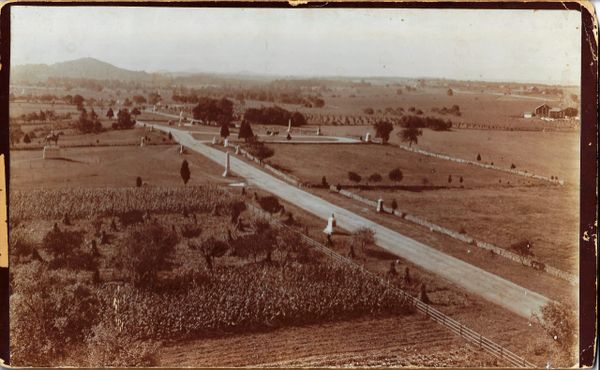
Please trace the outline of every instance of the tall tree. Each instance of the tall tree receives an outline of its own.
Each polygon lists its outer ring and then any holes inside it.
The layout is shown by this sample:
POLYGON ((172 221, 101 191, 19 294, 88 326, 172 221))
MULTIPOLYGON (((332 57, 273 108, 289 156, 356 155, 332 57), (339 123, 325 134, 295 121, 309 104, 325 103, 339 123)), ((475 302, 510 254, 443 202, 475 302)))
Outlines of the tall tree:
POLYGON ((248 121, 244 119, 241 123, 238 135, 238 139, 243 139, 247 142, 252 141, 254 138, 254 134, 251 127, 249 122, 248 121))
POLYGON ((417 144, 418 142, 418 137, 422 135, 422 130, 419 129, 411 125, 400 132, 400 137, 402 142, 407 142, 409 143, 409 147, 411 147, 413 143, 417 144))
POLYGON ((376 132, 376 137, 382 139, 383 144, 386 144, 389 140, 391 131, 392 132, 394 128, 394 127, 392 123, 387 121, 377 121, 373 126, 376 132))
POLYGON ((187 160, 184 160, 181 166, 180 173, 182 179, 185 185, 189 181, 191 174, 187 160))
POLYGON ((112 108, 113 107, 109 107, 108 112, 107 110, 106 116, 111 120, 112 120, 114 116, 114 112, 112 108))
POLYGON ((229 123, 222 123, 220 129, 220 135, 221 137, 226 138, 229 136, 230 136, 229 125, 229 123))

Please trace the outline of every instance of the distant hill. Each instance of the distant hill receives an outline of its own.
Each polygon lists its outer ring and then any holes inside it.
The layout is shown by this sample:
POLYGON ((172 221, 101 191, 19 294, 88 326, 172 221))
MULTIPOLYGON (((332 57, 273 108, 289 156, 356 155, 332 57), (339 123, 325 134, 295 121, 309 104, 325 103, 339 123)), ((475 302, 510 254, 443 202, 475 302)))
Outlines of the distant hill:
POLYGON ((108 63, 92 58, 83 58, 49 65, 45 64, 37 64, 17 65, 11 67, 11 82, 31 81, 46 81, 49 77, 68 78, 107 79, 130 80, 147 80, 151 79, 153 75, 143 71, 133 71, 120 68, 108 63))

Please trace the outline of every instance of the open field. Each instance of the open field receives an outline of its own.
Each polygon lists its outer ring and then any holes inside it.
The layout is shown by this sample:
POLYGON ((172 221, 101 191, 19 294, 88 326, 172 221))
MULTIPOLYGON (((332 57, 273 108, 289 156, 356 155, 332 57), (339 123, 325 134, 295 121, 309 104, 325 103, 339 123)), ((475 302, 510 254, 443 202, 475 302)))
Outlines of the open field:
MULTIPOLYGON (((574 185, 579 184, 579 133, 575 131, 566 132, 512 131, 480 130, 457 129, 450 131, 437 131, 424 129, 416 147, 425 150, 473 161, 477 159, 477 154, 481 155, 481 161, 488 164, 492 162, 498 167, 509 168, 513 164, 520 170, 524 170, 547 177, 556 176, 574 185)), ((369 132, 373 138, 375 133, 371 126, 322 126, 322 130, 325 135, 335 135, 355 137, 364 136, 369 132)), ((402 130, 397 127, 391 134, 390 143, 405 145, 396 134, 402 130)))
POLYGON ((347 146, 338 147, 326 146, 327 157, 317 155, 324 147, 271 145, 276 153, 268 162, 287 170, 302 181, 319 185, 324 175, 329 184, 353 185, 348 179, 347 171, 354 171, 363 177, 362 184, 369 182, 364 179, 377 172, 384 178, 381 183, 370 183, 370 185, 393 184, 387 177, 387 172, 399 166, 405 177, 399 184, 403 187, 396 190, 383 188, 369 190, 349 189, 375 201, 380 197, 389 205, 394 198, 398 202, 398 209, 457 231, 464 230, 470 235, 506 248, 522 240, 531 240, 534 244, 533 253, 544 262, 571 272, 577 271, 578 219, 578 189, 573 185, 564 186, 550 185, 518 176, 418 155, 395 148, 375 145, 347 146), (308 161, 298 161, 297 158, 316 158, 308 161), (555 230, 563 230, 559 235, 555 235, 555 230), (452 183, 447 181, 452 175, 452 183), (427 188, 423 179, 427 179, 427 188), (465 181, 460 182, 461 175, 465 181))
POLYGON ((407 317, 361 319, 350 321, 281 329, 273 332, 178 343, 174 345, 168 345, 160 351, 160 356, 165 359, 160 365, 165 366, 242 366, 313 367, 359 366, 369 367, 376 366, 428 366, 432 367, 489 366, 502 365, 497 360, 487 357, 481 350, 461 341, 451 333, 432 321, 418 315, 407 317))
POLYGON ((194 185, 203 184, 208 182, 217 183, 224 183, 235 181, 234 179, 224 179, 219 175, 223 168, 200 156, 179 155, 179 147, 174 145, 168 146, 146 146, 103 147, 61 148, 62 158, 43 160, 41 150, 11 151, 11 188, 20 190, 40 188, 71 187, 111 187, 134 186, 138 175, 151 186, 183 186, 179 171, 182 159, 187 159, 190 165, 191 177, 189 184, 194 185))
POLYGON ((354 185, 348 178, 348 171, 356 172, 362 177, 361 184, 380 185, 397 185, 416 188, 424 186, 458 188, 462 187, 467 188, 512 185, 529 185, 536 186, 545 184, 539 181, 509 174, 481 168, 477 168, 436 158, 427 157, 390 146, 384 146, 376 144, 365 144, 350 146, 323 145, 319 146, 289 146, 278 144, 270 144, 276 153, 266 161, 288 169, 290 173, 311 184, 320 184, 324 175, 331 185, 354 185), (388 173, 395 168, 400 168, 403 173, 403 178, 401 182, 395 183, 388 178, 388 173), (373 174, 378 174, 382 176, 382 182, 369 182, 368 177, 373 174), (448 176, 452 176, 453 181, 448 183, 448 176), (299 158, 306 158, 302 161, 298 161, 299 158), (459 182, 462 175, 463 183, 459 182), (327 152, 326 156, 319 154, 327 152))

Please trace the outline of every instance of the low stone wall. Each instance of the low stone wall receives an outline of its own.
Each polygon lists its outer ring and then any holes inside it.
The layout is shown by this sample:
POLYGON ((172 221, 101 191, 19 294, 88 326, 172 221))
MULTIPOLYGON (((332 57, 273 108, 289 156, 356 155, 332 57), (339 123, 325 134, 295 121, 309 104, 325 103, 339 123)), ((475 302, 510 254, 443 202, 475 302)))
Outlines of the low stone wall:
POLYGON ((399 145, 398 147, 404 150, 432 157, 464 164, 476 166, 488 169, 491 169, 508 173, 516 175, 535 179, 545 181, 556 184, 564 185, 564 180, 553 179, 543 176, 527 172, 514 169, 508 169, 495 166, 488 164, 467 160, 438 153, 431 152, 416 148, 409 147, 404 145, 399 145))
MULTIPOLYGON (((449 236, 455 239, 489 251, 495 254, 538 270, 543 271, 551 275, 567 281, 572 285, 578 284, 578 279, 576 275, 563 271, 528 257, 519 255, 508 250, 486 242, 478 240, 468 235, 443 227, 411 214, 396 209, 395 211, 384 205, 382 209, 386 213, 394 215, 429 229, 431 232, 435 232, 449 236)), ((377 202, 363 197, 357 194, 342 189, 338 191, 335 186, 331 186, 330 190, 338 193, 348 198, 356 200, 362 203, 377 208, 377 202)))

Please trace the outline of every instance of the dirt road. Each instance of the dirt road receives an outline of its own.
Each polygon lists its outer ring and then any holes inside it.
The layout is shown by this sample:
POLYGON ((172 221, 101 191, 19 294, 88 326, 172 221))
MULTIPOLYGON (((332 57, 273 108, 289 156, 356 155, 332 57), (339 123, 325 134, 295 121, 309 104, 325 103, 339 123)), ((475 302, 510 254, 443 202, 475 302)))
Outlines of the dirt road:
MULTIPOLYGON (((417 265, 462 287, 467 291, 508 309, 525 318, 529 318, 550 300, 544 296, 522 287, 507 280, 414 240, 345 209, 328 202, 316 196, 291 185, 237 158, 232 153, 230 160, 232 171, 247 180, 249 184, 259 187, 325 220, 333 213, 336 217, 338 226, 352 232, 364 226, 374 231, 377 245, 417 265)), ((218 163, 225 164, 225 153, 197 141, 188 132, 163 125, 154 125, 155 128, 171 133, 175 140, 192 150, 218 163)))

